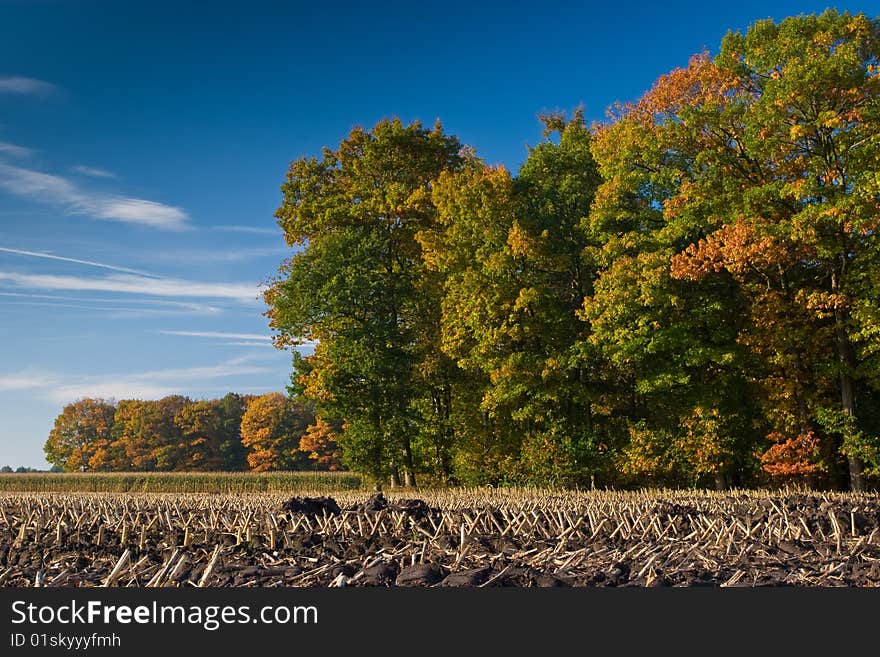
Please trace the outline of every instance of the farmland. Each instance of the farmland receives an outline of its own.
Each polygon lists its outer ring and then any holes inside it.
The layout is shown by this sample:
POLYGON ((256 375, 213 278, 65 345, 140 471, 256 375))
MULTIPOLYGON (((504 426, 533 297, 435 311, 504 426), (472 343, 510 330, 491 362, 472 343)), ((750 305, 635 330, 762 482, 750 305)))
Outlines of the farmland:
POLYGON ((85 492, 108 493, 273 493, 303 489, 315 491, 329 491, 355 489, 361 485, 361 479, 357 474, 322 472, 252 472, 230 473, 208 472, 86 472, 82 473, 52 473, 0 474, 0 492, 85 492))
POLYGON ((0 586, 132 586, 136 587, 247 586, 520 586, 880 586, 880 501, 877 494, 662 491, 621 492, 483 489, 395 491, 384 496, 359 490, 300 490, 296 498, 287 493, 162 493, 0 492, 0 586))

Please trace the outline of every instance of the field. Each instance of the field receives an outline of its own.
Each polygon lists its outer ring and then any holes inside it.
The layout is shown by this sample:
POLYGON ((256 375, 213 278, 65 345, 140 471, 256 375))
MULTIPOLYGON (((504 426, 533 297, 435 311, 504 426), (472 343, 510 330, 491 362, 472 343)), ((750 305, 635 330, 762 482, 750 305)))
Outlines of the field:
POLYGON ((370 495, 362 490, 336 491, 331 499, 323 489, 291 494, 113 493, 0 493, 0 586, 290 586, 765 586, 880 586, 880 501, 877 494, 774 494, 739 491, 724 494, 675 491, 630 492, 475 489, 370 495))
POLYGON ((188 493, 278 493, 294 490, 332 491, 355 489, 361 487, 361 477, 352 473, 308 472, 230 473, 184 473, 170 472, 112 473, 90 472, 86 473, 28 473, 0 474, 0 491, 31 492, 98 492, 133 493, 137 492, 188 493))

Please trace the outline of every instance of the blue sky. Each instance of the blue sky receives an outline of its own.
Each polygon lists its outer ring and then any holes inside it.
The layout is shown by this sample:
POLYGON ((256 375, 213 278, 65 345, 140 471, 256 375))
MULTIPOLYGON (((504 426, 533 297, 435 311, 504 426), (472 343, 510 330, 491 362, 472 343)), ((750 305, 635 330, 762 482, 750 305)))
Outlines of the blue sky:
MULTIPOLYGON (((439 3, 153 2, 0 0, 0 464, 46 468, 42 447, 54 419, 66 403, 80 397, 155 398, 174 393, 209 399, 231 391, 255 393, 284 389, 290 374, 290 354, 273 350, 258 291, 289 252, 273 219, 288 162, 337 144, 355 124, 369 127, 384 116, 442 124, 489 161, 516 169, 540 135, 539 112, 584 106, 589 120, 601 120, 610 103, 636 99, 658 77, 705 47, 714 52, 727 29, 744 29, 756 19, 822 11, 828 4, 811 2, 520 3, 439 3)), ((878 16, 878 2, 836 4, 837 8, 878 16)))

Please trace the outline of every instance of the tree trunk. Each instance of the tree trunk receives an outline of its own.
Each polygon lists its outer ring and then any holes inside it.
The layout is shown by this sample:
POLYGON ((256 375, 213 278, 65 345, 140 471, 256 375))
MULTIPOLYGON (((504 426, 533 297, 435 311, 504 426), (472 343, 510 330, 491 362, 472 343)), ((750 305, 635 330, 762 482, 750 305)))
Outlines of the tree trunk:
MULTIPOLYGON (((850 417, 855 417, 855 402, 853 381, 851 376, 845 370, 841 370, 841 401, 844 413, 850 417)), ((854 492, 863 492, 865 488, 863 472, 863 465, 860 459, 848 453, 847 458, 849 468, 850 490, 854 492)))
MULTIPOLYGON (((852 373, 855 368, 855 358, 846 331, 846 310, 839 308, 835 308, 835 321, 837 349, 840 371, 840 384, 841 404, 844 414, 851 418, 855 418, 855 393, 852 373)), ((863 492, 865 487, 863 473, 863 463, 855 456, 848 453, 847 458, 849 468, 850 490, 854 492, 863 492)), ((832 276, 832 288, 835 294, 840 294, 840 282, 837 276, 832 276)))
POLYGON ((715 487, 715 491, 725 491, 728 487, 728 483, 726 474, 722 471, 718 471, 714 473, 715 487))
POLYGON ((404 485, 408 487, 416 485, 416 481, 411 443, 408 437, 404 445, 404 485))

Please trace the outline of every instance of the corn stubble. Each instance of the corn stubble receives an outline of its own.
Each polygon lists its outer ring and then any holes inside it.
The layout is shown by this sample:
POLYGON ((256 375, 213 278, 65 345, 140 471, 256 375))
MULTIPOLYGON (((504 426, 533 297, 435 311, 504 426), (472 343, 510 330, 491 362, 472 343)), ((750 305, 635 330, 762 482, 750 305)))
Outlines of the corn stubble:
POLYGON ((413 491, 371 496, 362 491, 337 491, 328 499, 326 489, 306 492, 309 512, 283 494, 175 494, 0 493, 0 586, 130 586, 134 587, 243 586, 724 586, 877 586, 880 582, 880 501, 877 494, 775 494, 740 491, 721 494, 695 491, 585 492, 512 489, 417 491, 419 502, 407 498, 413 491))

